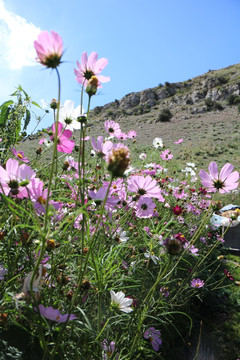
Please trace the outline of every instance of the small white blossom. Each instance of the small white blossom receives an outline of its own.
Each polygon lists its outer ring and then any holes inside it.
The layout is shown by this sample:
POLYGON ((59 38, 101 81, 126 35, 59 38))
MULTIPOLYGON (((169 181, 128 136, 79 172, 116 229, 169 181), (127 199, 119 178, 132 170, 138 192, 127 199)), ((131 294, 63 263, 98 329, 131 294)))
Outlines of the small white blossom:
POLYGON ((153 141, 153 146, 158 149, 158 148, 162 148, 163 146, 163 142, 161 138, 155 138, 153 141))
POLYGON ((144 256, 147 258, 149 258, 154 262, 155 266, 157 263, 157 261, 161 260, 156 256, 155 256, 153 252, 146 252, 145 254, 144 252, 144 256))
POLYGON ((118 234, 120 242, 126 242, 129 240, 129 236, 128 238, 127 235, 126 231, 121 230, 118 234))
POLYGON ((110 290, 111 299, 111 303, 113 307, 116 307, 121 311, 128 313, 132 312, 133 310, 130 306, 132 305, 133 299, 127 298, 125 298, 125 294, 121 291, 116 293, 112 290, 110 290))

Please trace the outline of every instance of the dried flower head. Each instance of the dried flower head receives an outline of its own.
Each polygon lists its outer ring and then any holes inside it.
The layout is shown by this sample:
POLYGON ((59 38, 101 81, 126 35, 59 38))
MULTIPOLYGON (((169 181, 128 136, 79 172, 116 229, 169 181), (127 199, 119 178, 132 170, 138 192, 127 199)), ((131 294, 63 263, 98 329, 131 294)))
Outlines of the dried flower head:
POLYGON ((130 162, 129 155, 129 150, 126 146, 122 145, 121 147, 119 146, 112 148, 112 149, 108 156, 108 170, 112 173, 114 177, 122 177, 128 166, 130 162))

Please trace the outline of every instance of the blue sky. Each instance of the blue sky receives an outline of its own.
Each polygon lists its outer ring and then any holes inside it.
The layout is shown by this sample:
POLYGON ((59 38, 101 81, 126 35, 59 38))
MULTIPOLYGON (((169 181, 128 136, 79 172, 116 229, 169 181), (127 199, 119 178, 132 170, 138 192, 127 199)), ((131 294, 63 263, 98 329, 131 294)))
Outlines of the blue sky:
MULTIPOLYGON (((0 103, 6 101, 19 83, 26 90, 34 101, 40 102, 42 98, 47 103, 57 96, 57 81, 55 72, 36 64, 33 42, 41 30, 54 30, 62 36, 65 50, 63 58, 64 63, 59 68, 62 84, 62 103, 67 99, 74 100, 76 107, 79 103, 81 89, 75 80, 73 69, 76 65, 76 60, 80 60, 82 52, 98 51, 99 57, 108 57, 109 63, 102 74, 111 77, 111 81, 103 85, 98 95, 92 99, 92 108, 119 99, 128 93, 156 86, 160 83, 183 81, 211 70, 218 69, 240 62, 240 28, 239 24, 240 0, 117 0, 41 0, 0 0, 0 103)), ((42 121, 41 128, 52 124, 50 116, 42 121)))

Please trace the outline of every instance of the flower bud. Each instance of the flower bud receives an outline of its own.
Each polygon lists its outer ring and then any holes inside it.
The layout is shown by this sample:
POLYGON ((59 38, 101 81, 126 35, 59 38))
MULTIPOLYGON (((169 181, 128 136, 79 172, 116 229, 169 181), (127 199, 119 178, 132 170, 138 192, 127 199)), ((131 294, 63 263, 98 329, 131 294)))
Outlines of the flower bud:
POLYGON ((129 155, 129 151, 127 147, 123 146, 118 148, 113 148, 108 158, 108 171, 111 172, 114 177, 122 177, 128 166, 130 162, 129 155))
POLYGON ((86 123, 87 121, 87 119, 85 115, 80 115, 82 116, 77 117, 77 121, 81 123, 82 124, 86 123))
POLYGON ((54 110, 58 109, 57 108, 58 103, 56 99, 52 99, 52 100, 50 104, 50 108, 54 110))
POLYGON ((98 85, 99 87, 99 82, 97 77, 96 76, 92 76, 88 82, 86 89, 86 93, 90 96, 95 95, 97 91, 98 85))
POLYGON ((55 247, 55 240, 53 239, 48 239, 47 242, 47 249, 50 250, 54 249, 55 247))

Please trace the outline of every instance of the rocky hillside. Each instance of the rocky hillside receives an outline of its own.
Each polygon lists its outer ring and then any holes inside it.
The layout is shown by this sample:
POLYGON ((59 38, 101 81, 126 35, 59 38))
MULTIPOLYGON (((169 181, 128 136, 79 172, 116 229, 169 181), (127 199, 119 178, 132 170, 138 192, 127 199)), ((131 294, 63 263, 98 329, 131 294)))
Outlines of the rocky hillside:
MULTIPOLYGON (((95 107, 91 112, 89 120, 89 136, 107 135, 104 129, 104 121, 112 119, 120 123, 123 133, 133 129, 137 131, 137 146, 138 150, 144 150, 144 146, 151 145, 154 137, 161 137, 165 145, 175 151, 179 151, 179 146, 173 143, 180 138, 184 139, 180 149, 182 160, 192 160, 202 164, 209 160, 221 158, 221 162, 229 161, 240 167, 239 131, 240 111, 240 63, 220 70, 210 70, 205 74, 183 82, 159 84, 157 87, 125 95, 122 99, 100 106, 95 107), (162 112, 167 110, 170 114, 169 118, 163 117, 162 112)), ((28 151, 29 146, 26 141, 22 146, 28 151)), ((76 140, 80 134, 75 133, 76 140)), ((38 145, 35 139, 33 146, 38 145)))
POLYGON ((220 70, 210 70, 205 74, 183 82, 159 84, 157 87, 125 95, 122 99, 114 101, 103 106, 97 106, 91 112, 89 123, 89 135, 95 136, 100 135, 106 135, 104 128, 104 121, 112 119, 120 123, 123 132, 133 129, 137 130, 137 138, 139 147, 152 144, 152 140, 156 137, 162 137, 165 145, 174 150, 178 148, 173 142, 180 138, 184 139, 181 151, 190 152, 190 157, 200 156, 204 159, 211 159, 221 157, 223 161, 235 161, 240 167, 240 162, 238 150, 239 137, 238 135, 240 115, 239 109, 240 105, 240 63, 220 70), (172 115, 170 121, 162 121, 161 114, 164 109, 168 109, 172 115))

